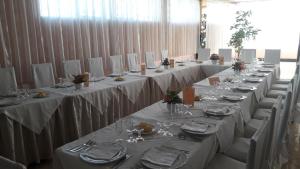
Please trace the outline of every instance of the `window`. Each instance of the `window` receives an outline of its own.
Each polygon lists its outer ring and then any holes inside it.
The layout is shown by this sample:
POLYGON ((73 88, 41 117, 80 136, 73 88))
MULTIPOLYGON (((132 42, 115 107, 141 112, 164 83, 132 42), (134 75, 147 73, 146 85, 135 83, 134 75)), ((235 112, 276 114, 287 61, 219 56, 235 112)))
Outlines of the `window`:
POLYGON ((199 0, 170 0, 170 22, 173 23, 199 23, 200 21, 200 4, 199 0))

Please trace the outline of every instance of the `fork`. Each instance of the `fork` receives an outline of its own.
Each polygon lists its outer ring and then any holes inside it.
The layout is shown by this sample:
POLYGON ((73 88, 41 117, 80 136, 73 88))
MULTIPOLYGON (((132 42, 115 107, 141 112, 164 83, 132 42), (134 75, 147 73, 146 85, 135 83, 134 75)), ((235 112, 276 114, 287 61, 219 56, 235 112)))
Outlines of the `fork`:
POLYGON ((70 149, 69 150, 69 151, 74 152, 78 152, 84 149, 86 150, 87 149, 91 146, 95 145, 97 143, 95 141, 89 140, 88 141, 80 145, 74 147, 70 149))

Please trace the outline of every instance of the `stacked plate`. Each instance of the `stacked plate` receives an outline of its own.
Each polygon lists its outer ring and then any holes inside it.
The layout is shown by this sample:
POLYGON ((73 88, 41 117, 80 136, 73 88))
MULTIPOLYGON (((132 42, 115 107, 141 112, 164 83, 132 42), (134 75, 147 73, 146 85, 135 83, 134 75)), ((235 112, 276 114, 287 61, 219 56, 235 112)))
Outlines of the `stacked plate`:
POLYGON ((257 89, 256 87, 252 86, 239 86, 235 87, 236 90, 245 91, 253 91, 257 89))
POLYGON ((224 95, 220 97, 224 99, 224 100, 233 101, 240 101, 245 99, 246 97, 247 96, 243 96, 229 95, 224 95))
POLYGON ((118 143, 114 143, 106 142, 91 147, 91 148, 83 153, 80 153, 80 157, 83 161, 94 164, 105 164, 114 162, 119 160, 126 156, 127 150, 127 148, 118 143))
POLYGON ((16 98, 3 98, 5 99, 0 99, 0 107, 4 107, 9 106, 20 104, 22 101, 16 98))
POLYGON ((272 69, 262 68, 257 70, 259 72, 272 72, 272 69))
POLYGON ((268 75, 269 74, 263 73, 255 73, 251 74, 251 76, 262 77, 264 77, 268 75))
POLYGON ((216 125, 210 124, 203 122, 189 122, 191 123, 186 123, 183 125, 181 127, 182 130, 187 133, 198 136, 207 135, 209 135, 215 133, 217 130, 216 125))
POLYGON ((145 153, 141 159, 141 164, 146 167, 152 169, 176 169, 181 167, 186 163, 187 157, 185 153, 179 150, 171 148, 163 147, 156 147, 152 148, 145 153))
POLYGON ((222 107, 210 106, 210 108, 209 106, 205 112, 206 114, 214 116, 226 116, 230 115, 234 113, 234 111, 230 111, 229 107, 222 107))

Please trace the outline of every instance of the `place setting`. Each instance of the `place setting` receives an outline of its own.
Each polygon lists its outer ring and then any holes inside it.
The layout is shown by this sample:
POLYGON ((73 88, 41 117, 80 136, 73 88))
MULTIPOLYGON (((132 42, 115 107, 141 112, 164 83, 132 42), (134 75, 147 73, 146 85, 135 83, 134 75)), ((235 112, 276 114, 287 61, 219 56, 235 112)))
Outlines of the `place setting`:
POLYGON ((245 82, 254 83, 258 83, 263 81, 264 80, 260 78, 256 78, 252 77, 254 78, 250 77, 246 77, 248 78, 244 78, 243 81, 245 82))
POLYGON ((218 129, 216 124, 208 122, 203 121, 199 121, 193 120, 192 121, 188 121, 182 124, 182 126, 180 128, 182 131, 188 134, 193 137, 200 138, 202 138, 209 135, 216 133, 218 129))
POLYGON ((233 86, 232 90, 237 91, 245 92, 254 91, 258 88, 257 87, 248 85, 239 85, 234 87, 233 86))

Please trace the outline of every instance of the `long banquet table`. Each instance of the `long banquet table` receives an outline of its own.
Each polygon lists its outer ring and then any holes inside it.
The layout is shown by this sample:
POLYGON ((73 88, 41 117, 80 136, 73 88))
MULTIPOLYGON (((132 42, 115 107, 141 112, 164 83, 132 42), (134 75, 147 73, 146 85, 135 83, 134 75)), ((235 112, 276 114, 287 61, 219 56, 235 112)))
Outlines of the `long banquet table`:
POLYGON ((73 142, 67 144, 57 149, 55 153, 54 162, 56 169, 81 168, 81 169, 104 168, 112 168, 114 164, 100 165, 94 165, 87 163, 80 159, 79 153, 70 152, 68 149, 86 142, 92 140, 99 144, 105 142, 113 142, 122 139, 120 143, 127 147, 131 158, 127 159, 119 168, 131 168, 135 169, 142 168, 140 160, 143 155, 149 148, 166 146, 184 151, 188 157, 182 169, 201 169, 205 167, 217 152, 222 152, 226 151, 233 141, 234 137, 244 135, 244 124, 251 119, 251 116, 257 103, 263 98, 271 83, 277 75, 279 67, 277 66, 264 77, 261 77, 262 81, 258 83, 249 83, 242 81, 247 77, 247 73, 240 75, 235 75, 232 69, 228 69, 216 74, 222 81, 226 78, 231 77, 238 82, 232 83, 223 83, 218 86, 210 86, 207 78, 194 84, 196 94, 202 96, 203 100, 195 102, 194 106, 190 109, 192 115, 175 114, 171 115, 168 111, 165 104, 160 101, 137 112, 127 117, 122 119, 115 123, 87 135, 73 142), (128 143, 124 140, 128 139, 126 130, 132 121, 136 124, 140 122, 147 122, 153 124, 159 129, 165 129, 174 135, 165 136, 161 134, 156 134, 145 137, 145 141, 134 143, 128 143), (192 122, 204 122, 210 124, 215 125, 217 129, 216 133, 200 138, 196 138, 184 133, 180 128, 183 124, 192 122), (213 106, 222 107, 227 106, 234 114, 221 118, 205 116, 204 110, 208 106, 213 106), (250 85, 256 87, 256 91, 244 92, 240 92, 228 90, 228 87, 234 87, 234 83, 250 85), (229 95, 246 96, 246 99, 239 102, 231 102, 220 99, 220 95, 229 95), (120 122, 123 125, 121 134, 115 127, 120 126, 120 122), (165 128, 166 124, 169 128, 165 128), (181 138, 184 134, 184 139, 181 138))
POLYGON ((220 71, 230 67, 231 63, 225 63, 225 65, 212 65, 209 60, 201 64, 194 62, 186 62, 184 66, 178 66, 178 63, 175 68, 158 73, 153 70, 147 69, 146 75, 129 73, 124 77, 125 81, 121 82, 117 82, 108 77, 104 80, 97 82, 91 82, 89 87, 85 87, 81 90, 77 90, 73 87, 65 88, 42 88, 49 93, 49 97, 37 99, 33 98, 34 92, 25 99, 21 99, 21 104, 5 107, 0 107, 0 155, 10 159, 27 165, 34 162, 40 162, 40 160, 52 158, 54 150, 60 146, 106 126, 114 122, 119 119, 135 112, 160 100, 167 89, 171 89, 180 90, 183 86, 190 85, 205 78, 207 74, 203 71, 212 71, 216 70, 220 71), (206 67, 204 70, 200 67, 206 67))

